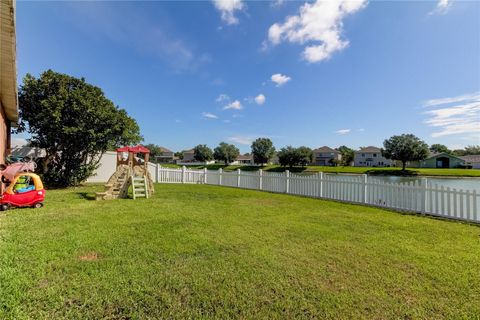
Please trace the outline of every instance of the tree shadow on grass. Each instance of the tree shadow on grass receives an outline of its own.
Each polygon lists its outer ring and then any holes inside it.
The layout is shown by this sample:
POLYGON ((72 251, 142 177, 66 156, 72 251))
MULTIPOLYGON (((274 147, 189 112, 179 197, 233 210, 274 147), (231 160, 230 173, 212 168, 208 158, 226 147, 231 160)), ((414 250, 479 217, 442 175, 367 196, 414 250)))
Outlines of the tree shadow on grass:
POLYGON ((95 193, 89 192, 77 192, 76 194, 81 198, 87 200, 96 200, 96 196, 95 193))
POLYGON ((365 172, 369 175, 376 176, 417 176, 419 172, 412 170, 369 170, 365 172))

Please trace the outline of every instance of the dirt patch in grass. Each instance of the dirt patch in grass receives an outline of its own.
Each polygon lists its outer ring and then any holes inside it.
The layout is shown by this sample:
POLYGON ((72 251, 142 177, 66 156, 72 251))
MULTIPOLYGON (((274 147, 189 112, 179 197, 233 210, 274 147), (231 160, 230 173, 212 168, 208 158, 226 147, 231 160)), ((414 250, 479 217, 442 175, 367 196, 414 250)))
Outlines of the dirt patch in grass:
POLYGON ((81 255, 80 255, 78 259, 81 261, 95 261, 99 259, 100 258, 98 253, 96 252, 88 252, 88 253, 81 255))

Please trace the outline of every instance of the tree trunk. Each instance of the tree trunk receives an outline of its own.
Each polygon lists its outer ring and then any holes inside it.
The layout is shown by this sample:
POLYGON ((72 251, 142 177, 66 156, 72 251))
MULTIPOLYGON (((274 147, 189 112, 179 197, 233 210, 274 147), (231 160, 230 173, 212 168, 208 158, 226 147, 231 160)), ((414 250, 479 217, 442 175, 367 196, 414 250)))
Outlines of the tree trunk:
POLYGON ((402 161, 402 171, 405 171, 406 167, 406 161, 402 161))
POLYGON ((55 154, 51 154, 49 155, 47 154, 43 162, 43 172, 41 173, 45 174, 48 170, 48 167, 52 159, 54 158, 55 154))

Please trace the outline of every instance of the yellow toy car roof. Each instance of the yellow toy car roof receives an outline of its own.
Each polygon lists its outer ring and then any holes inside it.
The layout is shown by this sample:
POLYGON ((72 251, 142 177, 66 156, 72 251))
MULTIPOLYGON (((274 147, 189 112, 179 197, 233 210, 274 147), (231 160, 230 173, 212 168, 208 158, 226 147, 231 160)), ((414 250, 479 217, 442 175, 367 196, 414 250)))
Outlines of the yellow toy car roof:
POLYGON ((37 174, 30 172, 24 172, 16 174, 13 180, 5 191, 5 193, 12 194, 14 194, 14 189, 13 189, 17 181, 20 177, 25 176, 30 177, 33 181, 35 188, 35 190, 43 190, 44 188, 43 183, 41 179, 37 174))

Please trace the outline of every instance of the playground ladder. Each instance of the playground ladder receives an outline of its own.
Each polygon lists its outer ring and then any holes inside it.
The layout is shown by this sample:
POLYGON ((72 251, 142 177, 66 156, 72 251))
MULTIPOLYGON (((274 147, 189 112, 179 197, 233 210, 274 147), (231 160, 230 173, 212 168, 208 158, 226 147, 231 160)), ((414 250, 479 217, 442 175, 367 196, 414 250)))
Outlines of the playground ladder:
POLYGON ((147 181, 146 176, 140 177, 136 177, 133 175, 131 176, 131 180, 133 195, 133 199, 135 199, 141 197, 148 198, 149 195, 148 190, 148 185, 147 181))

